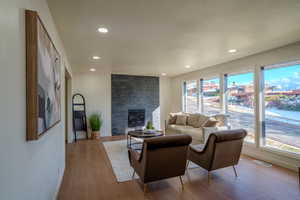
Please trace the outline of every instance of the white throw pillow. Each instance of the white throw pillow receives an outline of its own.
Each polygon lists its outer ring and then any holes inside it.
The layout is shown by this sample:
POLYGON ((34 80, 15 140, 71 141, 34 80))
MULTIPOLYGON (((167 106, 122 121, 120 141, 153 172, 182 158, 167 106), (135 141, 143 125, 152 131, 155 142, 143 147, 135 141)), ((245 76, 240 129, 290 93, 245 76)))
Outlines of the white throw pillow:
POLYGON ((177 115, 176 121, 176 125, 186 125, 187 121, 187 116, 185 115, 177 115))

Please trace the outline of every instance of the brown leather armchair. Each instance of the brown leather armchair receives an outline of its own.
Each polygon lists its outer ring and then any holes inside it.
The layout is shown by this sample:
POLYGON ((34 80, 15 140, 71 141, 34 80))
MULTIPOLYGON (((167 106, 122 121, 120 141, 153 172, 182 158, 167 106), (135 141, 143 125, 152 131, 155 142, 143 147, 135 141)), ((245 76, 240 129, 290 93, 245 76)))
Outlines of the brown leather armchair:
POLYGON ((140 153, 133 149, 129 149, 128 152, 130 164, 133 168, 134 172, 132 177, 134 177, 135 171, 139 176, 141 181, 144 185, 144 192, 146 188, 146 184, 150 182, 168 178, 175 177, 179 176, 182 186, 183 186, 182 180, 180 176, 184 175, 187 158, 187 153, 189 145, 192 140, 191 136, 183 134, 178 135, 174 135, 158 137, 146 139, 144 140, 143 145, 142 151, 140 153))
POLYGON ((191 145, 188 152, 188 160, 191 161, 200 166, 208 171, 208 182, 210 177, 210 173, 209 172, 214 170, 231 166, 233 167, 235 175, 237 176, 236 170, 234 166, 238 164, 242 148, 243 141, 247 134, 246 130, 242 129, 237 129, 235 130, 231 130, 221 131, 213 133, 209 136, 208 140, 204 147, 200 145, 191 145))

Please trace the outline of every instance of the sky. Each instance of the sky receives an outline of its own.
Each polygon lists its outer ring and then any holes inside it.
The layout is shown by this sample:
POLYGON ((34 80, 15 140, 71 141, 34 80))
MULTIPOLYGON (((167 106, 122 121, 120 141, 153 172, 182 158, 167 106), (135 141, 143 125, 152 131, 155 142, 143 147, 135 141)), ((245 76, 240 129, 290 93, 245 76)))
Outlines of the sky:
MULTIPOLYGON (((292 65, 294 66, 283 67, 281 68, 265 69, 264 77, 267 84, 273 85, 280 86, 279 88, 284 89, 295 89, 300 87, 300 65, 292 65)), ((254 74, 252 73, 244 73, 246 74, 241 74, 229 76, 228 79, 229 87, 235 82, 236 85, 241 85, 250 84, 254 82, 254 74)))
MULTIPOLYGON (((269 69, 265 69, 264 77, 265 79, 266 84, 273 85, 277 86, 278 90, 288 90, 299 89, 300 87, 300 65, 292 65, 292 66, 277 68, 269 69)), ((230 88, 235 81, 236 86, 237 85, 241 85, 252 84, 254 83, 254 73, 250 72, 251 73, 246 73, 233 75, 229 75, 228 78, 228 85, 230 88)), ((216 79, 204 80, 204 84, 208 84, 213 82, 217 84, 220 82, 219 78, 214 78, 216 79)), ((196 87, 196 81, 194 81, 189 83, 187 88, 196 87)))

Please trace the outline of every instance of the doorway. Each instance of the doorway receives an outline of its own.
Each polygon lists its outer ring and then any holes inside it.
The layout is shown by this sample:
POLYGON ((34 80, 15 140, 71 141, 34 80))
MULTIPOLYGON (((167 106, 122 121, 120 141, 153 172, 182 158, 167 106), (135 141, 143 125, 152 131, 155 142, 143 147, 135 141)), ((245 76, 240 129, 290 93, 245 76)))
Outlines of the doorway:
POLYGON ((66 67, 65 69, 65 92, 64 97, 65 95, 65 120, 64 118, 65 124, 65 144, 71 143, 72 141, 72 137, 71 139, 72 134, 70 133, 72 125, 71 119, 72 119, 71 105, 72 87, 71 76, 66 67))

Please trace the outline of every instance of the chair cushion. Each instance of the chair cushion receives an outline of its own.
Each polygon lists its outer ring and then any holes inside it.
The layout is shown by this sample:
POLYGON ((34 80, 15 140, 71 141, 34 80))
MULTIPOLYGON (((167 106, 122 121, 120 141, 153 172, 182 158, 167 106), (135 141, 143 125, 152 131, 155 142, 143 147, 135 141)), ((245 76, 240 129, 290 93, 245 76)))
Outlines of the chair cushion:
POLYGON ((197 144, 195 145, 191 144, 189 148, 190 148, 190 150, 194 151, 199 153, 202 152, 205 146, 205 144, 197 144))

